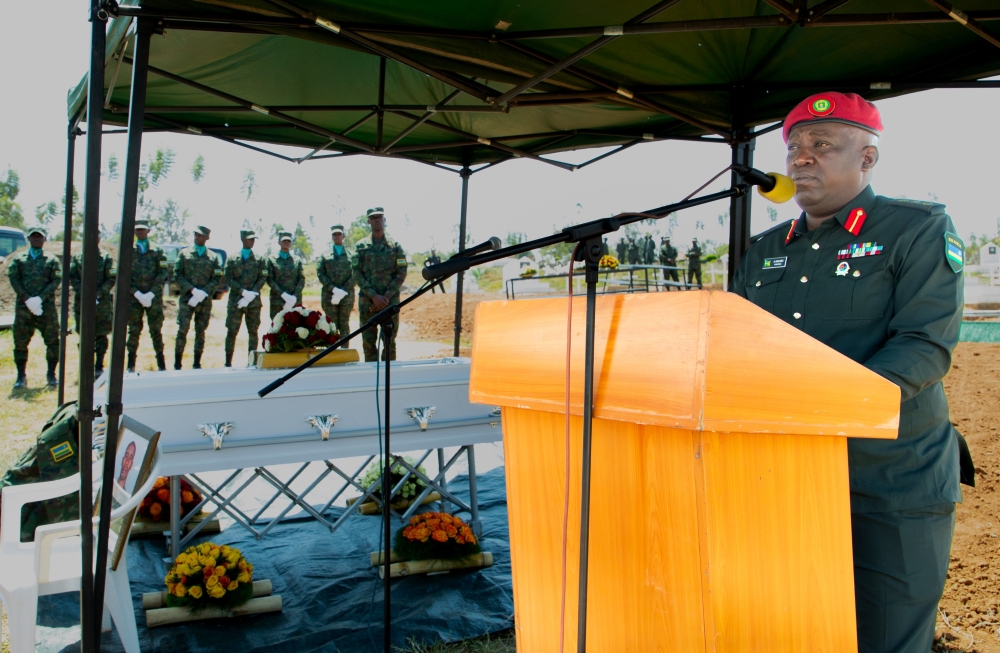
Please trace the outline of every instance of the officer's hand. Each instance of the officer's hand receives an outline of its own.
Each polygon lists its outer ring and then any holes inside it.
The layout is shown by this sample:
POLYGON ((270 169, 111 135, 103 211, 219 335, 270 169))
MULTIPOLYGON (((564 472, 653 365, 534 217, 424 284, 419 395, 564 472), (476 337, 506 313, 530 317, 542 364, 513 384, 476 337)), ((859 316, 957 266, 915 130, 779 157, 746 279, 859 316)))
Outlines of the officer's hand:
POLYGON ((37 296, 33 296, 28 299, 24 302, 29 311, 36 316, 41 316, 43 313, 42 306, 42 302, 41 298, 37 296))
POLYGON ((372 297, 373 305, 373 311, 380 311, 386 308, 389 304, 389 300, 383 295, 375 295, 372 297))

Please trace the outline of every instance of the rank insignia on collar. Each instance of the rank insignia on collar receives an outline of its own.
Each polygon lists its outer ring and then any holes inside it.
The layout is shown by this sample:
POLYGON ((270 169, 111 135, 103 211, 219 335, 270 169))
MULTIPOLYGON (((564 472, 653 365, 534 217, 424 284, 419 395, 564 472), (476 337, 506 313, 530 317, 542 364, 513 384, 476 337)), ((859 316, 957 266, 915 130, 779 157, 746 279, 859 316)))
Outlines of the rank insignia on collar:
POLYGON ((964 242, 956 234, 949 232, 944 232, 945 250, 945 259, 955 274, 962 271, 964 267, 964 242))
POLYGON ((785 239, 785 243, 786 245, 793 239, 795 231, 796 226, 798 219, 794 219, 791 224, 788 232, 785 239))
POLYGON ((838 260, 861 257, 879 255, 883 252, 884 247, 875 242, 850 244, 847 249, 838 250, 837 255, 838 260))
POLYGON ((837 276, 846 276, 850 269, 850 264, 846 261, 842 261, 837 267, 835 272, 837 276))
POLYGON ((843 227, 856 236, 859 234, 867 216, 866 212, 863 208, 859 207, 851 210, 843 227))

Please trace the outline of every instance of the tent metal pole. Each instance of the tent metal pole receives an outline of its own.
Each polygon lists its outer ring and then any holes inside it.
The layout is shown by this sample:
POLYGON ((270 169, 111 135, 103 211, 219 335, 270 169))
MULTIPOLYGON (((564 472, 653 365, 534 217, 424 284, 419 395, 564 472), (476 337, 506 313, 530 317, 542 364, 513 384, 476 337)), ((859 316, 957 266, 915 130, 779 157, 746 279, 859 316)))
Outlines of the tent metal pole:
POLYGON ((64 278, 61 289, 59 359, 58 382, 58 405, 65 404, 66 360, 66 343, 69 326, 69 292, 68 273, 71 261, 72 227, 74 204, 73 198, 75 154, 76 137, 79 133, 76 120, 72 120, 68 127, 67 165, 66 172, 66 186, 64 198, 64 220, 62 266, 64 278))
MULTIPOLYGON (((150 42, 154 27, 151 21, 142 18, 137 25, 135 36, 127 149, 114 307, 114 314, 107 388, 105 454, 104 458, 102 487, 109 489, 114 481, 114 468, 117 450, 117 437, 122 407, 123 378, 125 363, 125 350, 133 257, 133 243, 138 194, 142 137, 150 42)), ((96 572, 94 587, 94 601, 96 605, 103 605, 106 578, 112 492, 106 491, 101 493, 100 518, 98 532, 96 572)), ((95 611, 95 629, 99 636, 102 611, 95 611)))
MULTIPOLYGON (((460 253, 465 250, 465 245, 467 229, 468 197, 469 178, 471 174, 468 162, 470 157, 467 149, 465 155, 465 164, 461 171, 462 183, 458 249, 460 253)), ((456 299, 454 333, 454 350, 453 355, 457 358, 460 354, 460 343, 462 328, 464 270, 456 274, 456 299)))
MULTIPOLYGON (((100 628, 95 629, 95 615, 103 615, 103 605, 95 606, 93 599, 93 556, 94 552, 93 531, 89 521, 93 513, 92 430, 94 417, 94 366, 97 265, 99 246, 99 225, 103 103, 107 14, 102 0, 90 0, 91 40, 90 63, 87 103, 87 145, 85 207, 84 212, 81 293, 81 318, 79 328, 79 378, 78 407, 79 439, 78 443, 80 486, 79 501, 81 549, 81 589, 80 594, 81 652, 92 653, 100 635, 100 628)), ((114 438, 109 434, 105 442, 114 438)))
POLYGON ((428 120, 440 109, 455 99, 462 91, 456 90, 430 110, 428 110, 420 117, 404 129, 392 140, 384 146, 378 147, 382 151, 387 151, 415 129, 428 120))
POLYGON ((1000 47, 1000 39, 984 29, 979 22, 965 13, 944 0, 925 0, 931 5, 943 12, 976 34, 995 46, 1000 47))
POLYGON ((382 144, 384 128, 384 114, 385 86, 386 64, 386 59, 384 56, 379 59, 379 72, 378 87, 377 110, 376 144, 375 148, 377 152, 382 150, 382 144))
MULTIPOLYGON (((728 279, 732 280, 749 245, 751 206, 751 194, 747 193, 741 196, 736 196, 730 199, 730 227, 729 242, 728 279)), ((733 165, 740 165, 753 166, 753 156, 756 139, 750 136, 732 144, 732 156, 731 161, 733 165)), ((741 181, 737 173, 731 172, 731 183, 734 187, 741 181)), ((741 128, 740 133, 746 134, 746 130, 741 128)))

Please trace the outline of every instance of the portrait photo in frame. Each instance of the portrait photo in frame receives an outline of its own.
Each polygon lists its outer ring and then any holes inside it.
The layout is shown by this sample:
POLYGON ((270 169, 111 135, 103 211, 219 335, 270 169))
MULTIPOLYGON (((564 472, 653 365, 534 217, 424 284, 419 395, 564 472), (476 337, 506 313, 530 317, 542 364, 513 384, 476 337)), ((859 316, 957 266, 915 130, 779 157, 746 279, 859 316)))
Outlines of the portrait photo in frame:
MULTIPOLYGON (((123 414, 118 434, 118 442, 111 489, 112 493, 112 510, 116 509, 131 499, 136 489, 140 488, 148 478, 160 435, 159 432, 123 414)), ((136 512, 133 510, 121 518, 113 521, 110 527, 114 541, 114 547, 110 557, 111 570, 116 570, 121 559, 136 512)), ((98 507, 100 502, 95 502, 95 511, 98 507)))

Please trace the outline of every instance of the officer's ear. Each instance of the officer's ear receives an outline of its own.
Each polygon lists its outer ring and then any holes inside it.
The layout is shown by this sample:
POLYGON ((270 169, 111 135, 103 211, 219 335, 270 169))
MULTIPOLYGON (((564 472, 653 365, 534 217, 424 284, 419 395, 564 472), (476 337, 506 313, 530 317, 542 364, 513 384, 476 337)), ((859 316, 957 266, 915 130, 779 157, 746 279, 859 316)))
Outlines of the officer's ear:
POLYGON ((865 147, 862 154, 862 172, 870 172, 876 165, 879 159, 879 151, 877 145, 871 144, 865 147))

